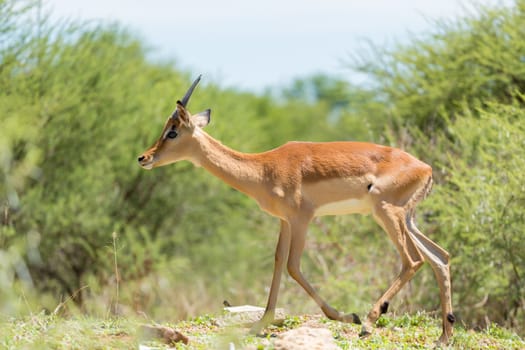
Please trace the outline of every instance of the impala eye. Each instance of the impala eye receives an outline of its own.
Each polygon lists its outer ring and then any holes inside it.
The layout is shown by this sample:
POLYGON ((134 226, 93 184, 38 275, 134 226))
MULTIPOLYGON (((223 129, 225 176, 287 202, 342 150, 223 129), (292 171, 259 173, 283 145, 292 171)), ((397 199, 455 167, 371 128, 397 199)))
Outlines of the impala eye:
POLYGON ((173 139, 178 135, 176 131, 172 130, 170 131, 166 134, 167 139, 168 138, 173 139))

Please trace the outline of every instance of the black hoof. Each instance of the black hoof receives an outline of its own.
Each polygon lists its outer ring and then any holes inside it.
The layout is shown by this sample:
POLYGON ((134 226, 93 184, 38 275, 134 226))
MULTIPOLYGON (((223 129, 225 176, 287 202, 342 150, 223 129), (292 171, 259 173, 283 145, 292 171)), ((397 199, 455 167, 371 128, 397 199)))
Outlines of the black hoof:
POLYGON ((359 337, 361 338, 365 338, 371 335, 371 332, 364 330, 363 330, 359 333, 359 337))

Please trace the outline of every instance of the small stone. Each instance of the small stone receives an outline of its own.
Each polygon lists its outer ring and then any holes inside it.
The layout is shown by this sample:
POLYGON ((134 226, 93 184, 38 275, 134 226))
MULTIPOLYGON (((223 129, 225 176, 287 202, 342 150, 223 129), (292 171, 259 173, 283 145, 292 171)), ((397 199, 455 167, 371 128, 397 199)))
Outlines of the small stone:
POLYGON ((341 350, 336 344, 330 331, 325 328, 320 328, 304 327, 304 326, 286 332, 279 335, 275 341, 274 346, 276 350, 303 350, 307 349, 312 350, 341 350))
MULTIPOLYGON (((250 325, 260 320, 264 314, 265 308, 251 305, 244 305, 240 306, 235 306, 225 307, 226 315, 218 320, 218 325, 221 326, 237 324, 238 325, 250 325)), ((278 308, 275 312, 275 320, 282 320, 286 317, 284 309, 278 308)))

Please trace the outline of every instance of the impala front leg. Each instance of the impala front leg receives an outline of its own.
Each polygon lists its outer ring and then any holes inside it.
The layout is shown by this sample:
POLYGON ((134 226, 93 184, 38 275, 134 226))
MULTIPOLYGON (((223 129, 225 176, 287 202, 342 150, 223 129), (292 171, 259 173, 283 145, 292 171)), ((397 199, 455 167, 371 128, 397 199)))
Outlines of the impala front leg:
POLYGON ((305 242, 307 227, 311 217, 307 217, 305 218, 300 218, 292 223, 290 251, 288 257, 287 268, 290 275, 308 294, 319 306, 327 318, 343 322, 360 324, 361 322, 359 318, 355 313, 347 314, 342 313, 332 307, 323 299, 320 296, 305 278, 300 269, 300 259, 305 246, 305 242))
POLYGON ((284 262, 286 261, 290 245, 290 231, 289 224, 285 221, 281 219, 281 229, 275 253, 275 260, 274 271, 266 309, 262 318, 252 326, 250 333, 255 334, 259 334, 261 330, 270 324, 274 320, 276 304, 280 285, 281 278, 284 266, 284 262))

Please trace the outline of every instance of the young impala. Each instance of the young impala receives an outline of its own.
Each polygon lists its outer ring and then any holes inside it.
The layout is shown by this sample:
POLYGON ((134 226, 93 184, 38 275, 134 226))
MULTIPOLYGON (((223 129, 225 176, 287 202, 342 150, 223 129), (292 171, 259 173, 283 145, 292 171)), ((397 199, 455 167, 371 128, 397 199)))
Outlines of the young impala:
POLYGON ((275 254, 275 263, 269 296, 264 316, 252 328, 252 332, 258 333, 273 320, 281 277, 285 263, 289 273, 315 301, 328 318, 345 322, 361 323, 357 315, 340 313, 324 301, 304 277, 300 269, 300 258, 304 248, 308 224, 316 216, 348 214, 352 213, 371 214, 393 242, 401 258, 402 268, 390 287, 375 303, 363 323, 361 335, 368 335, 372 330, 372 326, 382 313, 386 313, 390 301, 426 261, 431 265, 439 286, 443 321, 443 333, 439 339, 439 343, 447 343, 452 334, 455 317, 452 312, 449 264, 449 254, 419 231, 414 222, 415 206, 430 193, 432 185, 432 168, 402 150, 369 143, 353 142, 330 142, 326 143, 290 142, 273 150, 256 154, 241 153, 225 146, 202 130, 210 121, 210 109, 192 116, 185 107, 195 87, 200 79, 199 75, 167 121, 159 139, 137 159, 143 168, 150 169, 182 160, 186 160, 204 168, 234 188, 255 199, 262 210, 280 219, 280 232, 275 254))

